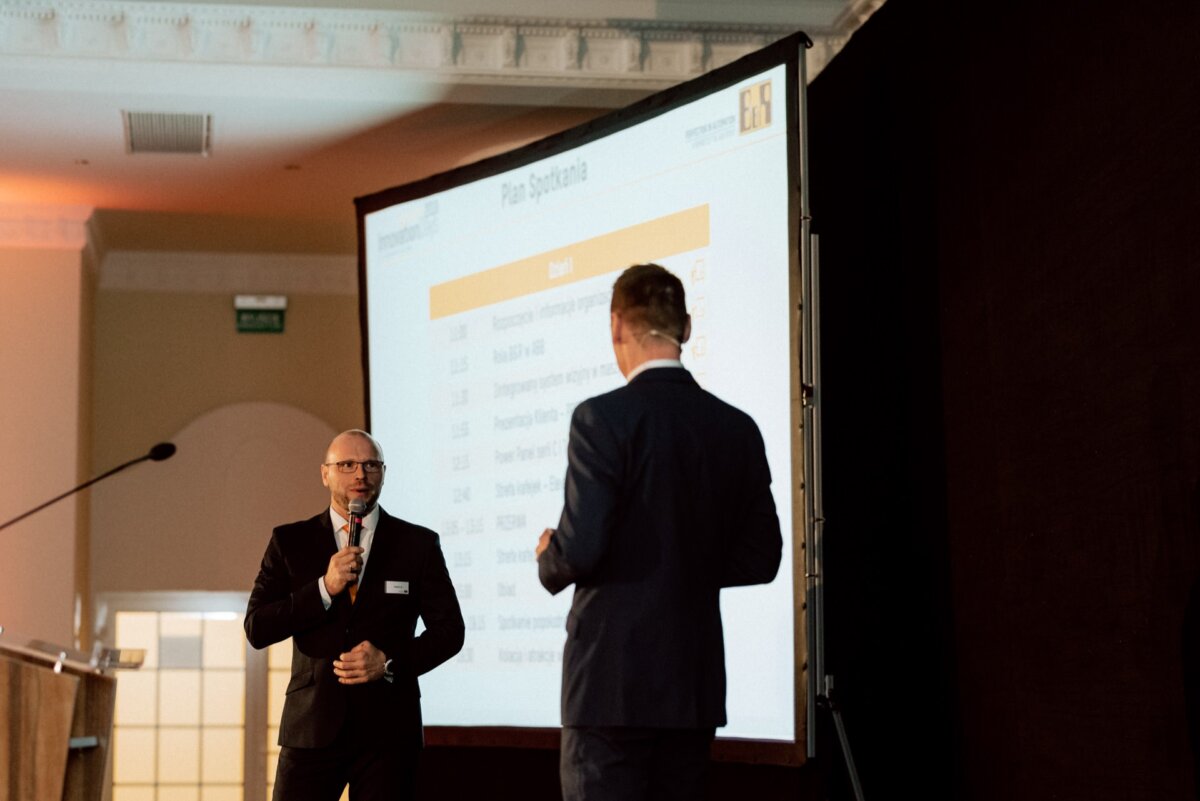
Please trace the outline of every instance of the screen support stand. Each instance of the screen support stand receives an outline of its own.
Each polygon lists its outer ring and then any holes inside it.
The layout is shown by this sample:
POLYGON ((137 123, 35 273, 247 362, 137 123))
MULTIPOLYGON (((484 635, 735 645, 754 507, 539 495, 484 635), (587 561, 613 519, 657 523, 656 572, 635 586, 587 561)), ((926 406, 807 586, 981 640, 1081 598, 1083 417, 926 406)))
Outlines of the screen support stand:
POLYGON ((806 50, 813 45, 809 40, 799 51, 797 75, 800 138, 799 145, 800 175, 799 195, 800 251, 800 341, 801 365, 800 388, 802 427, 805 431, 803 450, 804 552, 806 643, 809 674, 806 691, 807 756, 814 757, 817 753, 815 726, 818 710, 828 711, 833 722, 856 801, 865 801, 840 708, 833 697, 833 676, 825 673, 824 637, 823 538, 825 521, 822 497, 820 388, 819 239, 812 232, 808 185, 807 98, 806 50))
POLYGON ((854 760, 840 708, 833 697, 834 676, 826 674, 824 692, 817 695, 817 703, 819 708, 829 712, 836 730, 842 754, 856 801, 865 801, 863 791, 854 760))

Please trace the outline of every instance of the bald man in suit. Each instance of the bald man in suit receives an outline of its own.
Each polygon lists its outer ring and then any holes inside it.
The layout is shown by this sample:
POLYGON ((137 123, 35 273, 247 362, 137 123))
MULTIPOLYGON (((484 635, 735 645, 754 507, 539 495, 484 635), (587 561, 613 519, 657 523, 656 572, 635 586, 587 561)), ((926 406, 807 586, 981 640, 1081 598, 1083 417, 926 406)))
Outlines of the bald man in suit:
POLYGON ((782 540, 762 437, 752 418, 702 389, 680 362, 682 345, 691 334, 681 281, 659 265, 631 266, 614 283, 610 320, 612 347, 627 386, 580 403, 571 418, 564 506, 557 529, 545 529, 537 545, 539 578, 551 594, 575 585, 563 658, 561 779, 565 801, 702 799, 710 745, 716 728, 726 723, 724 651, 719 596, 721 588, 772 581, 781 561, 782 540))
POLYGON ((380 445, 365 431, 353 430, 342 433, 331 442, 321 469, 323 483, 330 491, 330 507, 312 518, 276 528, 265 553, 247 609, 245 627, 250 644, 259 649, 292 637, 292 664, 279 735, 281 750, 273 796, 276 801, 337 801, 348 783, 354 801, 409 799, 414 796, 416 759, 423 742, 418 676, 453 657, 464 642, 464 622, 436 533, 387 514, 378 504, 386 467, 380 445), (348 543, 349 504, 356 500, 364 505, 360 545, 348 543), (421 618, 426 631, 415 637, 416 619, 421 618))

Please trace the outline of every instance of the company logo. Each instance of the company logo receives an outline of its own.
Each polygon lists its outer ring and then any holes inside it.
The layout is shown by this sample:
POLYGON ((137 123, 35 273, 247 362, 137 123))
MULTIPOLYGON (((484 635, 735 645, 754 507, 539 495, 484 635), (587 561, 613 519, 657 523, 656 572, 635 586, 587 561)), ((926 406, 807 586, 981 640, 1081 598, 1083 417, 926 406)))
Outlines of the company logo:
POLYGON ((435 235, 438 230, 438 199, 426 199, 419 212, 415 209, 405 210, 403 219, 392 218, 388 230, 377 237, 377 248, 381 256, 388 256, 397 251, 407 249, 421 240, 435 235))
POLYGON ((772 119, 772 90, 771 81, 767 80, 740 90, 739 133, 744 134, 765 128, 770 126, 772 119))

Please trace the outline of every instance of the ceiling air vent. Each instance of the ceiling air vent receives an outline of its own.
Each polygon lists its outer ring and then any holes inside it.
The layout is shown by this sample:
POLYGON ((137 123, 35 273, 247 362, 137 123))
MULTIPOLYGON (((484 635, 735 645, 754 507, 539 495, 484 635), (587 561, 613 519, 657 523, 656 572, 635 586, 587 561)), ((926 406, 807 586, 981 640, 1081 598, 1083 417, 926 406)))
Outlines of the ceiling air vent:
POLYGON ((204 114, 142 112, 122 111, 125 130, 126 152, 132 154, 157 153, 173 153, 210 155, 212 115, 204 114))

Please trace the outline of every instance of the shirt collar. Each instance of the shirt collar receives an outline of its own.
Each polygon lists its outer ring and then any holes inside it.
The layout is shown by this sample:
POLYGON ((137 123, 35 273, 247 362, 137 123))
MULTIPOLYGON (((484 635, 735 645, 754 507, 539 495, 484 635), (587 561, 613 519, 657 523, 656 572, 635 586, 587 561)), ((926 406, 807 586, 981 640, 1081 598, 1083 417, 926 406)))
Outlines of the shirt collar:
MULTIPOLYGON (((377 502, 368 514, 363 517, 363 528, 367 530, 374 530, 377 526, 380 513, 380 508, 377 502)), ((334 532, 341 531, 342 527, 348 524, 348 520, 340 515, 331 504, 329 510, 334 532)))
POLYGON ((682 362, 678 359, 652 359, 644 362, 632 370, 627 377, 627 382, 631 381, 643 372, 650 369, 670 367, 679 368, 683 367, 682 362))

